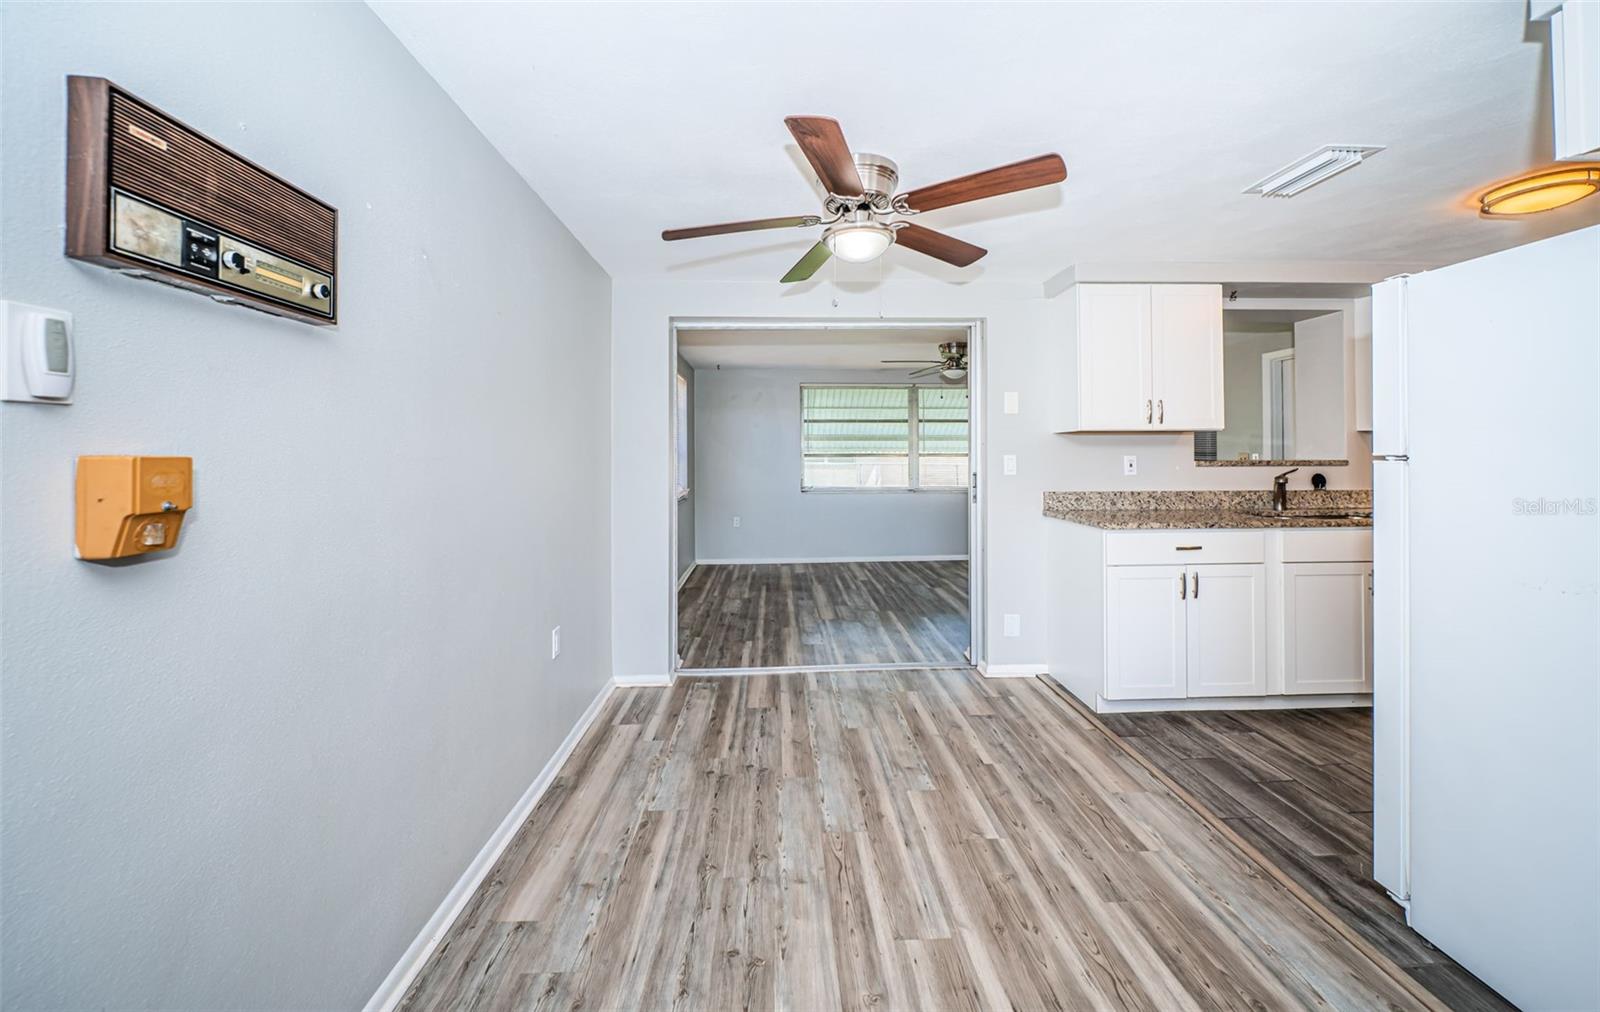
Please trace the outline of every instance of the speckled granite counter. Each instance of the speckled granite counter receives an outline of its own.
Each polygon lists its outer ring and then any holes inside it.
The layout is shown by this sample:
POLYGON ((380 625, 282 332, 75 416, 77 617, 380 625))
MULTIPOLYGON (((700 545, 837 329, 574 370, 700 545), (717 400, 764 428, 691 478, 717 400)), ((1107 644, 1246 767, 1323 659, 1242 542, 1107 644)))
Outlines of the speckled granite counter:
POLYGON ((1288 501, 1289 512, 1262 516, 1273 507, 1270 490, 1243 491, 1167 491, 1045 492, 1044 515, 1107 530, 1329 528, 1363 528, 1372 526, 1371 517, 1348 517, 1351 512, 1371 511, 1371 490, 1290 491, 1288 501))

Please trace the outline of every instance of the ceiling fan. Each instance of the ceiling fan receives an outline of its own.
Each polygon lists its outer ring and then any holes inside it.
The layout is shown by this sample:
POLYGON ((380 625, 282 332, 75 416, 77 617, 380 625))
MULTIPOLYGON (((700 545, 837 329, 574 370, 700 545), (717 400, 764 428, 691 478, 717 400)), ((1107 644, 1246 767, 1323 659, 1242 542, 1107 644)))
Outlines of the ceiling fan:
POLYGON ((808 280, 831 257, 857 263, 872 261, 895 243, 958 267, 967 267, 987 254, 987 250, 909 221, 890 219, 1060 182, 1066 178, 1066 169, 1059 154, 1048 154, 897 194, 898 166, 885 156, 861 152, 852 154, 836 120, 825 117, 787 117, 785 122, 827 192, 822 214, 762 219, 663 231, 662 238, 669 241, 740 232, 825 225, 822 237, 781 280, 786 283, 808 280))
POLYGON ((884 364, 916 364, 927 366, 911 372, 909 376, 914 378, 938 372, 944 379, 954 382, 964 379, 967 373, 967 346, 965 342, 944 342, 937 347, 941 358, 936 360, 879 360, 884 364))

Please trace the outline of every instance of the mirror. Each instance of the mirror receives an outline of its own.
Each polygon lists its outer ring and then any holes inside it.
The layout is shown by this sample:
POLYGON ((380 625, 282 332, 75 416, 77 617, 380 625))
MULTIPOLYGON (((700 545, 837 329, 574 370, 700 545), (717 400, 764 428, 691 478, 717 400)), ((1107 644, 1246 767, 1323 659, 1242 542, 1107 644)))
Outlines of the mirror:
POLYGON ((1344 464, 1347 451, 1345 408, 1345 322, 1341 311, 1248 309, 1224 311, 1224 393, 1225 429, 1194 434, 1194 460, 1199 464, 1218 466, 1277 466, 1283 464, 1344 464))

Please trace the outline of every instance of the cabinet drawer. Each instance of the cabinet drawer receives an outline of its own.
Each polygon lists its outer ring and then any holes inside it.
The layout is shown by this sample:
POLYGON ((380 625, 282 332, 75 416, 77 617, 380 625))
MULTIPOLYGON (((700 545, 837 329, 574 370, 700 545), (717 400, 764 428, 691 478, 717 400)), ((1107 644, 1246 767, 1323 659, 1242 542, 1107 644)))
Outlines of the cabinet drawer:
POLYGON ((1264 563, 1265 559, 1265 539, 1262 531, 1220 532, 1203 531, 1150 531, 1109 533, 1105 535, 1105 565, 1187 565, 1264 563))
POLYGON ((1338 529, 1334 530, 1287 530, 1282 533, 1283 559, 1284 563, 1317 562, 1370 562, 1373 558, 1371 529, 1338 529))

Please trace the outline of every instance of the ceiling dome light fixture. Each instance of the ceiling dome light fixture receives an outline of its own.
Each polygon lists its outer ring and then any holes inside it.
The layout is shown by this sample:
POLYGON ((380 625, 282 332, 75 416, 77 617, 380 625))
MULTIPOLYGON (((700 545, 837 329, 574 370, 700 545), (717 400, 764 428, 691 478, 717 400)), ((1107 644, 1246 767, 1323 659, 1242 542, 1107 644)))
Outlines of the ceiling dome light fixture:
POLYGON ((823 242, 833 255, 843 261, 854 263, 865 263, 880 257, 894 242, 894 231, 889 226, 873 221, 869 212, 859 212, 849 220, 828 228, 823 236, 823 242))
POLYGON ((967 368, 953 367, 948 367, 940 370, 941 376, 945 379, 952 382, 958 382, 966 378, 967 372, 967 368))
POLYGON ((1600 190, 1600 165, 1585 165, 1544 170, 1492 188, 1478 197, 1482 216, 1509 216, 1539 213, 1575 202, 1600 190))

